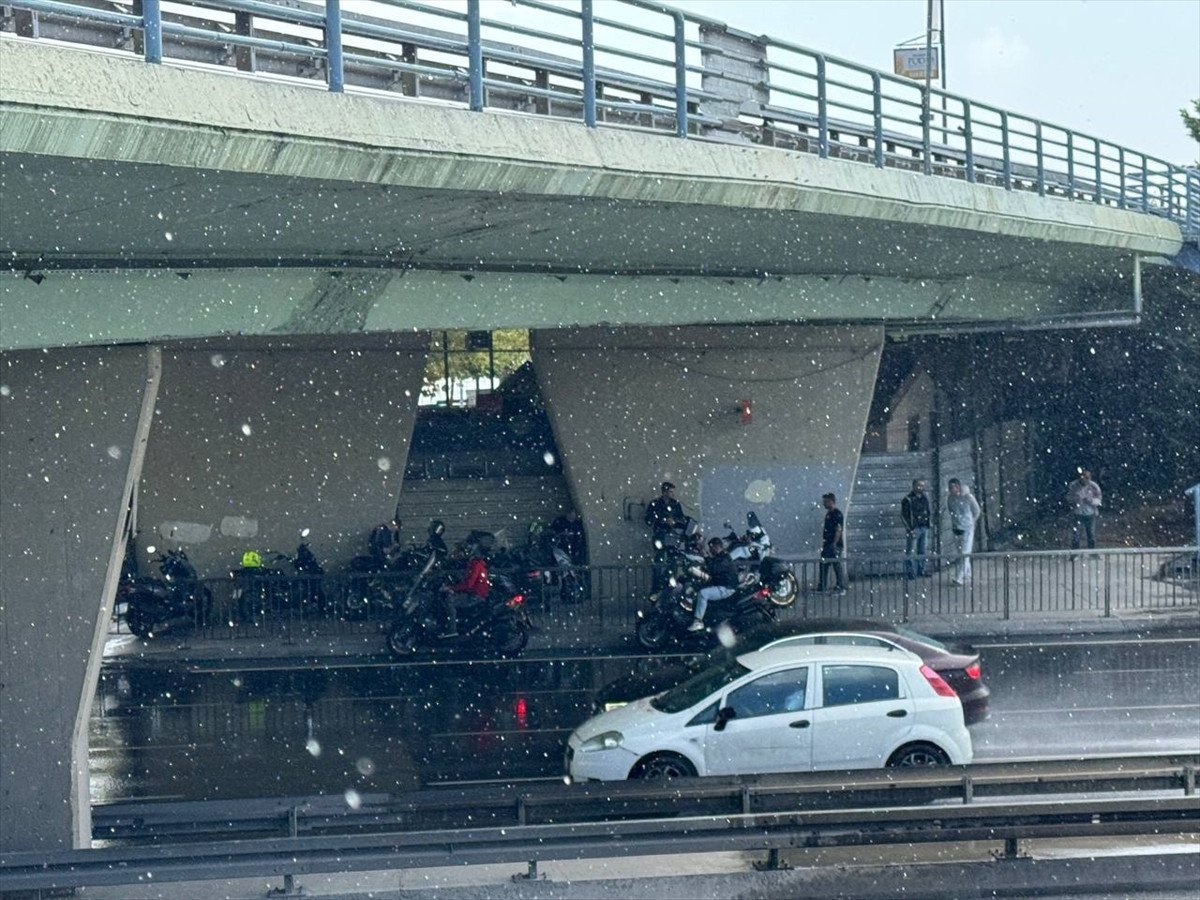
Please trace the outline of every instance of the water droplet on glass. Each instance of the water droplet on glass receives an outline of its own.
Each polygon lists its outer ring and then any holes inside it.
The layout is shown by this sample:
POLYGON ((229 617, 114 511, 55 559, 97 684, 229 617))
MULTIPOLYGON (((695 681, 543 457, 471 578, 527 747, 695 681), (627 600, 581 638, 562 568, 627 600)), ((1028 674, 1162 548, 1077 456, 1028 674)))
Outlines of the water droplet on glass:
POLYGON ((321 747, 318 741, 312 738, 309 738, 306 743, 306 750, 314 757, 319 757, 321 753, 321 747))
POLYGON ((362 757, 356 761, 356 768, 361 775, 366 776, 372 775, 375 771, 376 767, 373 761, 367 757, 362 757))
POLYGON ((107 447, 107 455, 114 460, 120 459, 122 452, 120 447, 115 445, 107 447))
POLYGON ((0 396, 6 397, 11 394, 11 388, 7 385, 0 385, 0 396))
POLYGON ((361 806, 361 797, 358 792, 353 789, 347 789, 344 795, 347 805, 354 810, 358 810, 361 806))
POLYGON ((555 456, 552 451, 547 450, 543 455, 543 459, 546 465, 550 466, 554 465, 555 461, 555 456))
POLYGON ((379 457, 377 461, 377 465, 380 471, 385 472, 389 471, 391 468, 391 460, 387 457, 379 457))
POLYGON ((165 239, 169 242, 173 241, 174 238, 173 233, 168 231, 169 232, 164 232, 165 239))
POLYGON ((215 353, 210 356, 210 362, 213 367, 218 368, 222 368, 226 362, 225 357, 219 353, 215 353))
POLYGON ((252 433, 252 429, 249 423, 244 423, 241 427, 242 433, 246 436, 250 436, 252 433))

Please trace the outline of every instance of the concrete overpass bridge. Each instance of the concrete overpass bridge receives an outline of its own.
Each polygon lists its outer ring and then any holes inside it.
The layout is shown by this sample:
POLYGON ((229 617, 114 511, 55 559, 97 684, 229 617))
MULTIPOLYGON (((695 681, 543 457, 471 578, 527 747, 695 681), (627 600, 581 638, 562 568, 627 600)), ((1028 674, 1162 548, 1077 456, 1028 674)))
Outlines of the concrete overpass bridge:
POLYGON ((1125 323, 1139 314, 1141 264, 1171 260, 1200 235, 1200 175, 1122 147, 790 45, 648 3, 628 2, 612 17, 536 3, 456 8, 397 2, 388 20, 343 16, 339 5, 210 0, 166 16, 158 4, 15 2, 0 39, 0 386, 3 528, 0 610, 0 849, 87 842, 86 722, 135 495, 144 542, 180 542, 209 575, 245 545, 289 549, 303 527, 327 559, 350 556, 367 530, 391 512, 399 491, 431 329, 525 327, 568 478, 597 562, 638 557, 645 535, 625 521, 623 502, 669 476, 710 525, 755 506, 793 552, 811 550, 820 492, 849 493, 885 330, 1033 328, 1125 323), (737 401, 753 399, 753 426, 739 425, 737 401))

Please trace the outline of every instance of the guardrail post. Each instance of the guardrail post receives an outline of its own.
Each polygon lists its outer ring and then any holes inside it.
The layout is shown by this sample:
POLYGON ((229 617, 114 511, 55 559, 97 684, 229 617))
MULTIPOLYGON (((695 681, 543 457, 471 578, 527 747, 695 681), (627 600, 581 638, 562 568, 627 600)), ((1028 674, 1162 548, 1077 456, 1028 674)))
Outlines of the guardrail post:
POLYGON ((826 62, 824 56, 819 55, 815 57, 817 74, 818 120, 818 138, 819 156, 826 159, 829 154, 829 139, 826 73, 826 62))
POLYGON ((585 124, 589 127, 596 127, 596 81, 595 76, 593 0, 581 0, 582 43, 583 112, 585 124))
POLYGON ((468 0, 467 6, 469 87, 469 108, 473 111, 480 111, 484 108, 483 71, 483 62, 481 40, 481 0, 468 0))
POLYGON ((1002 111, 1000 114, 1001 128, 1003 179, 1005 190, 1012 190, 1013 185, 1012 176, 1012 169, 1008 114, 1002 111))
POLYGON ((1073 132, 1068 131, 1066 135, 1066 154, 1067 176, 1067 189, 1069 199, 1074 199, 1075 189, 1074 160, 1074 147, 1073 132))
POLYGON ((344 92, 344 69, 341 16, 341 0, 326 0, 325 40, 328 90, 332 92, 344 92))
POLYGON ((965 153, 966 176, 969 183, 976 183, 976 172, 973 145, 973 132, 971 112, 971 107, 969 101, 963 100, 963 121, 965 153))
POLYGON ((1143 212, 1149 212, 1149 200, 1148 169, 1147 157, 1141 153, 1141 208, 1143 212))
MULTIPOLYGON (((294 805, 289 808, 288 815, 288 829, 289 837, 294 838, 298 837, 298 807, 294 805)), ((283 894, 287 896, 295 895, 297 893, 295 887, 295 875, 287 872, 284 876, 283 894)))
POLYGON ((1104 617, 1108 618, 1112 616, 1111 595, 1111 582, 1110 573, 1111 559, 1110 554, 1106 553, 1104 555, 1104 617))
POLYGON ((680 138, 686 138, 688 133, 687 79, 685 20, 683 14, 676 11, 673 15, 674 23, 676 133, 680 138))
POLYGON ((1003 558, 1002 596, 1003 602, 1003 611, 1002 616, 1004 620, 1009 620, 1011 616, 1010 589, 1011 579, 1010 567, 1011 558, 1007 553, 1003 558))
POLYGON ((1102 165, 1101 147, 1099 139, 1093 139, 1094 149, 1094 168, 1095 172, 1094 191, 1094 202, 1098 204, 1103 203, 1102 190, 1102 176, 1103 172, 1102 165))
POLYGON ((882 80, 879 72, 872 72, 873 96, 873 127, 874 157, 875 167, 884 168, 883 124, 882 111, 882 80))
POLYGON ((1038 195, 1044 197, 1046 192, 1045 177, 1045 167, 1043 133, 1043 127, 1041 121, 1035 122, 1035 150, 1036 156, 1037 190, 1038 195))
POLYGON ((1126 182, 1125 151, 1123 147, 1118 147, 1118 203, 1120 208, 1124 210, 1127 206, 1126 197, 1126 191, 1127 187, 1126 182))
POLYGON ((142 7, 143 24, 145 51, 144 56, 146 62, 155 63, 161 63, 163 54, 163 42, 161 9, 160 0, 143 0, 142 7))
POLYGON ((922 138, 923 171, 927 175, 932 175, 931 108, 930 89, 926 86, 922 86, 922 114, 922 138))

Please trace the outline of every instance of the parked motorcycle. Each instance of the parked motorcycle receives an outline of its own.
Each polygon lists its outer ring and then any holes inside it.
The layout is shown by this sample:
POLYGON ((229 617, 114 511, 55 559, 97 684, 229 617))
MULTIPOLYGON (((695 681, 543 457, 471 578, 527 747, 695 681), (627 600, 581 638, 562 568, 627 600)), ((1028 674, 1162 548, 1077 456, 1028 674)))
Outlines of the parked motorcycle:
POLYGON ((430 524, 424 545, 406 548, 390 564, 372 555, 357 556, 351 561, 343 602, 345 616, 350 619, 368 618, 372 609, 390 613, 396 608, 398 598, 403 599, 400 593, 404 573, 417 573, 408 591, 429 573, 420 571, 430 564, 436 568, 447 558, 448 551, 443 539, 444 523, 434 519, 430 524))
MULTIPOLYGON (((259 551, 249 550, 242 554, 240 567, 230 570, 230 576, 234 582, 231 592, 231 624, 257 624, 264 621, 268 612, 277 612, 290 606, 289 580, 286 572, 276 566, 265 566, 259 551)), ((286 563, 289 558, 282 554, 276 554, 273 563, 286 563)))
POLYGON ((156 558, 162 578, 138 577, 122 582, 118 595, 118 603, 123 603, 125 621, 131 632, 139 637, 150 638, 170 632, 183 632, 210 622, 212 614, 212 593, 201 581, 183 549, 165 551, 156 558))
POLYGON ((406 658, 423 649, 430 650, 443 647, 480 649, 507 657, 517 656, 528 643, 529 625, 523 606, 526 598, 516 588, 511 580, 501 575, 491 575, 491 588, 487 597, 458 610, 458 636, 447 638, 439 635, 444 625, 438 590, 414 586, 401 606, 403 617, 395 623, 387 637, 388 648, 396 658, 406 658))
POLYGON ((648 598, 647 608, 637 612, 636 638, 643 647, 650 650, 659 650, 673 642, 689 645, 710 646, 719 627, 726 622, 736 635, 776 619, 777 611, 770 599, 770 590, 752 577, 728 598, 708 603, 704 620, 707 627, 702 631, 690 631, 689 627, 694 620, 695 605, 702 582, 688 574, 682 579, 674 578, 674 584, 648 598))
POLYGON ((531 593, 536 590, 540 596, 556 598, 564 604, 574 605, 583 601, 588 593, 584 574, 576 568, 559 535, 550 535, 544 541, 544 547, 536 557, 524 560, 524 592, 531 593))
POLYGON ((724 525, 730 532, 725 539, 730 555, 738 566, 739 572, 753 572, 768 590, 770 601, 777 606, 786 608, 794 604, 798 591, 798 581, 790 565, 774 556, 770 539, 755 513, 747 512, 747 532, 740 536, 733 531, 729 522, 724 525))
POLYGON ((689 516, 670 528, 664 528, 655 533, 653 542, 654 552, 654 559, 652 571, 652 589, 656 594, 669 587, 672 579, 681 577, 687 567, 703 560, 702 536, 698 522, 689 516))

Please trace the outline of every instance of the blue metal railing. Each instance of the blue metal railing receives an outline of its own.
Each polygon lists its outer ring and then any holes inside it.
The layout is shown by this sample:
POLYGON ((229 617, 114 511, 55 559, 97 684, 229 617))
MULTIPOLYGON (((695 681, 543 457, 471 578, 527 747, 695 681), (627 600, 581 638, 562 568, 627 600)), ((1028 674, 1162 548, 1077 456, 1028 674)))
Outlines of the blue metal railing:
MULTIPOLYGON (((270 57, 276 73, 324 80, 330 91, 341 92, 347 84, 388 89, 408 78, 409 92, 464 104, 476 112, 492 106, 544 114, 579 116, 588 127, 609 124, 665 130, 681 138, 730 136, 840 158, 1164 216, 1178 224, 1187 238, 1200 241, 1200 169, 1176 164, 1084 134, 947 92, 910 80, 769 37, 739 32, 718 21, 647 0, 613 0, 598 14, 593 0, 521 0, 485 5, 479 0, 376 0, 395 14, 385 19, 343 13, 340 0, 311 4, 270 0, 184 0, 163 10, 160 0, 12 0, 5 6, 42 20, 24 33, 43 34, 78 43, 103 44, 78 24, 117 31, 116 45, 136 48, 153 64, 173 57, 228 66, 241 50, 250 72, 270 57)), ((0 27, 13 28, 15 14, 0 21, 0 27)))

